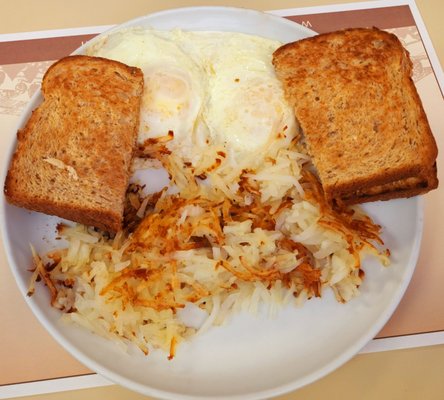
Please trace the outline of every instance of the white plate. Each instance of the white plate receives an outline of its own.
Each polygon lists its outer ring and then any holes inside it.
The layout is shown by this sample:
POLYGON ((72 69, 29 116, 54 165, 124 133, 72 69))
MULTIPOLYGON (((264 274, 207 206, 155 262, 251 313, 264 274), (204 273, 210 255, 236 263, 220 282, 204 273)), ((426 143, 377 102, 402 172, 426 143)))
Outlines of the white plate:
MULTIPOLYGON (((238 315, 225 326, 211 329, 205 334, 179 347, 176 358, 169 362, 164 353, 154 351, 147 358, 137 352, 126 354, 114 345, 79 328, 62 324, 59 313, 50 307, 48 294, 40 284, 34 296, 30 298, 26 296, 29 279, 30 254, 29 243, 35 243, 38 250, 43 251, 55 246, 54 237, 55 225, 60 219, 6 205, 3 195, 1 207, 2 232, 9 263, 22 293, 35 315, 56 340, 85 365, 117 383, 150 396, 173 399, 218 398, 254 399, 270 397, 294 390, 326 375, 347 361, 378 333, 397 306, 409 282, 417 260, 423 224, 422 203, 418 198, 369 204, 365 208, 384 229, 383 239, 392 252, 392 264, 388 269, 374 263, 365 263, 366 278, 361 288, 361 296, 344 305, 337 303, 330 291, 326 291, 323 298, 309 301, 302 308, 288 307, 271 320, 264 316, 238 315)), ((313 32, 297 24, 281 18, 250 10, 220 7, 197 7, 171 10, 139 18, 120 26, 151 26, 159 29, 224 30, 255 34, 286 42, 313 35, 313 32)), ((38 94, 33 98, 20 120, 20 127, 41 99, 38 94)), ((15 132, 11 132, 11 155, 15 144, 15 132)), ((2 172, 3 183, 9 160, 5 161, 2 172)))

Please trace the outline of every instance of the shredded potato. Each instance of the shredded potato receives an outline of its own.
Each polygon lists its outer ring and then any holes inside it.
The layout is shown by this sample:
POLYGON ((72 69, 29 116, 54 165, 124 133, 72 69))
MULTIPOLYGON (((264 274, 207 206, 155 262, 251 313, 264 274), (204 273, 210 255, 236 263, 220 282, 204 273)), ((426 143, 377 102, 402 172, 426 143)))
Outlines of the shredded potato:
POLYGON ((118 343, 133 343, 147 355, 150 348, 164 348, 171 360, 176 354, 177 346, 181 341, 214 325, 224 324, 231 314, 243 310, 255 312, 266 305, 271 311, 290 303, 298 304, 312 297, 321 297, 325 288, 331 288, 339 302, 346 302, 356 295, 365 275, 362 269, 362 258, 368 254, 378 257, 384 265, 388 263, 388 250, 383 249, 379 226, 357 209, 347 208, 334 209, 325 202, 321 186, 310 170, 309 160, 295 140, 288 146, 271 151, 262 164, 254 168, 239 168, 233 173, 225 163, 224 152, 216 155, 220 163, 208 163, 207 171, 195 170, 191 163, 184 163, 172 156, 165 146, 172 138, 172 134, 145 144, 138 156, 157 157, 168 171, 179 190, 179 194, 169 195, 166 190, 143 197, 141 187, 132 184, 128 190, 125 214, 125 229, 113 237, 83 225, 59 227, 60 234, 69 242, 68 247, 54 251, 46 257, 50 261, 45 265, 33 250, 34 270, 28 294, 33 294, 35 281, 40 276, 51 293, 51 305, 65 312, 65 318, 118 343), (199 323, 191 322, 191 313, 202 316, 199 323))

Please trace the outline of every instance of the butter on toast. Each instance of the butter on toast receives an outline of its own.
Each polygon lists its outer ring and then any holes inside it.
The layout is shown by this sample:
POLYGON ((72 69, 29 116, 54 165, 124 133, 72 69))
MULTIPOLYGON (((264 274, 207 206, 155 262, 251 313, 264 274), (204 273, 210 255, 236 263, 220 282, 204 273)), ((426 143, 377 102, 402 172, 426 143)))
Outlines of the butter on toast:
POLYGON ((118 231, 122 225, 125 195, 130 175, 131 164, 139 127, 140 102, 143 89, 143 75, 141 70, 118 62, 101 58, 77 55, 64 58, 53 64, 44 75, 42 86, 43 101, 34 111, 24 127, 17 134, 17 146, 9 167, 4 189, 7 200, 14 205, 60 217, 112 232, 118 231))
POLYGON ((412 64, 408 54, 396 36, 378 29, 355 28, 320 35, 284 45, 274 52, 273 62, 277 75, 283 84, 287 98, 294 107, 296 117, 304 134, 307 147, 319 176, 326 199, 332 203, 349 204, 403 197, 408 197, 424 193, 437 187, 438 183, 436 166, 437 148, 420 99, 411 78, 412 64))

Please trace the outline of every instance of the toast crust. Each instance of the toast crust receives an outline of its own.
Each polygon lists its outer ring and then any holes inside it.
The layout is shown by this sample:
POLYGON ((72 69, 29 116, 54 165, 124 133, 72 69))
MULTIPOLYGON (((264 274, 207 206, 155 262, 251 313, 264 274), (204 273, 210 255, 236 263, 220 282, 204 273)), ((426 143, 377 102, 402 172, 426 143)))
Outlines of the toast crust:
POLYGON ((347 205, 373 201, 382 200, 388 200, 398 198, 407 198, 422 194, 423 194, 425 189, 428 191, 438 187, 436 164, 434 166, 427 176, 423 177, 413 177, 376 186, 371 186, 362 190, 358 190, 354 192, 346 193, 342 197, 333 199, 335 203, 341 203, 347 205))
POLYGON ((10 165, 5 183, 4 192, 8 201, 12 204, 99 228, 106 231, 117 232, 122 226, 125 195, 131 171, 131 163, 138 133, 141 95, 143 88, 143 75, 140 69, 128 66, 116 61, 95 57, 77 55, 63 58, 52 65, 45 73, 42 84, 43 101, 34 111, 24 127, 17 134, 17 146, 10 165))
POLYGON ((378 29, 354 28, 320 35, 284 45, 274 52, 273 61, 278 78, 282 81, 287 98, 295 108, 295 114, 301 128, 328 201, 352 203, 408 196, 424 193, 438 186, 435 163, 437 148, 418 94, 411 78, 412 64, 408 54, 396 36, 378 29))

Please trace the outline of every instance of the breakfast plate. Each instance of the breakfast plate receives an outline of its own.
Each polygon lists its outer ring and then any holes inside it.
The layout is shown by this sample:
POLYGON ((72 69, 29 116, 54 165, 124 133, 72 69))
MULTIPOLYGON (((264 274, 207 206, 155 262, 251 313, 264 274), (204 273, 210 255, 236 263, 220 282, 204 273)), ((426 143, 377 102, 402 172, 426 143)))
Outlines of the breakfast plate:
MULTIPOLYGON (((40 287, 32 297, 26 296, 29 284, 31 259, 29 243, 33 243, 40 253, 56 247, 56 226, 61 219, 27 211, 8 205, 3 196, 1 203, 2 233, 9 263, 20 290, 35 315, 57 341, 86 366, 117 383, 149 396, 172 399, 218 398, 245 399, 267 398, 295 390, 328 374, 354 356, 385 324, 400 301, 414 271, 419 251, 423 224, 422 203, 419 198, 404 199, 366 204, 363 208, 383 229, 382 239, 391 252, 391 266, 385 267, 372 260, 364 263, 366 278, 360 289, 360 296, 345 304, 337 303, 331 291, 325 291, 323 297, 310 300, 301 307, 288 306, 271 317, 265 311, 255 315, 243 313, 234 316, 223 326, 213 328, 181 345, 175 358, 168 361, 163 351, 152 351, 147 357, 130 347, 127 353, 113 343, 92 334, 76 326, 63 324, 58 311, 50 307, 48 293, 40 287)), ((179 28, 185 30, 233 31, 257 35, 284 42, 288 42, 314 35, 312 31, 288 20, 251 10, 222 7, 198 7, 170 10, 135 19, 112 30, 137 26, 168 30, 179 28)), ((24 125, 32 110, 42 101, 39 92, 31 101, 19 121, 19 127, 24 125)), ((154 173, 149 180, 161 187, 162 178, 154 173)), ((11 132, 10 155, 15 145, 15 132, 11 132)), ((9 164, 7 159, 2 170, 2 183, 9 164)), ((83 46, 77 53, 85 51, 83 46)))

